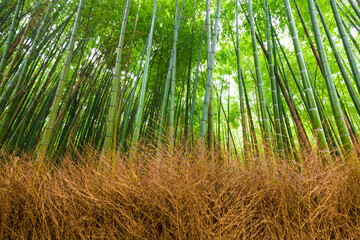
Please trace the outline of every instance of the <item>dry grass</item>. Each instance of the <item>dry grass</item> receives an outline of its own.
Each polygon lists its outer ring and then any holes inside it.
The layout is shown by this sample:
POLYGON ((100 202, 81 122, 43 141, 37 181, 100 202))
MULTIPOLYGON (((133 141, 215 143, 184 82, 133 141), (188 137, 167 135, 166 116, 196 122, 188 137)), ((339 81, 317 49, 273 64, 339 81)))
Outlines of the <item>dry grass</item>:
POLYGON ((318 159, 307 159, 302 167, 301 173, 291 164, 280 164, 272 163, 266 166, 254 162, 249 170, 242 167, 238 160, 217 155, 215 160, 209 160, 209 153, 193 150, 190 155, 179 149, 173 155, 164 150, 160 154, 147 149, 143 150, 134 157, 135 164, 131 165, 125 157, 119 157, 115 165, 105 162, 99 169, 97 153, 89 150, 87 156, 80 156, 75 159, 64 158, 60 166, 44 166, 34 161, 31 156, 18 157, 3 155, 0 170, 0 239, 360 239, 360 187, 359 166, 350 159, 345 163, 335 160, 325 166, 317 165, 318 159))

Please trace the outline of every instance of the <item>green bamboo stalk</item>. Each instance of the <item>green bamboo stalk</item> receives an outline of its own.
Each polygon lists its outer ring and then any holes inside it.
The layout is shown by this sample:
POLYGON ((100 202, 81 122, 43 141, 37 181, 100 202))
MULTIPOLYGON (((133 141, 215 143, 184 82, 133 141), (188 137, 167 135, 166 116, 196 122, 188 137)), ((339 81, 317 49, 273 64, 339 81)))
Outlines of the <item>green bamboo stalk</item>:
POLYGON ((13 44, 8 52, 8 55, 11 56, 12 54, 12 59, 9 65, 8 65, 6 73, 3 76, 0 86, 0 93, 3 93, 3 88, 7 85, 14 68, 16 64, 21 51, 28 33, 37 21, 37 20, 48 5, 50 1, 51 0, 46 0, 45 4, 39 9, 39 1, 36 1, 31 17, 27 23, 23 31, 19 35, 13 44), (37 13, 35 11, 39 10, 37 13), (15 50, 16 48, 17 48, 16 52, 15 50), (15 51, 15 55, 13 53, 15 51))
POLYGON ((13 39, 13 37, 15 30, 15 26, 17 21, 21 3, 21 0, 18 0, 16 6, 10 29, 8 35, 3 53, 1 57, 0 66, 0 70, 1 80, 2 78, 3 72, 5 68, 7 62, 8 54, 10 47, 10 45, 13 39))
MULTIPOLYGON (((172 70, 172 66, 173 66, 172 62, 173 58, 173 54, 171 54, 170 60, 169 63, 167 75, 166 79, 164 92, 162 104, 160 122, 159 124, 158 139, 159 144, 161 141, 164 129, 164 124, 166 115, 166 111, 168 102, 169 92, 170 86, 170 82, 172 70)), ((171 52, 173 53, 173 51, 171 52)))
MULTIPOLYGON (((208 144, 211 150, 214 146, 214 115, 213 110, 214 112, 213 99, 213 85, 211 84, 210 90, 210 94, 208 110, 208 144)), ((212 46, 211 39, 211 28, 210 21, 211 20, 207 21, 207 49, 208 55, 207 53, 208 61, 208 65, 210 61, 211 51, 211 44, 212 46)), ((210 8, 211 0, 209 0, 208 3, 206 11, 206 15, 210 20, 210 8)))
MULTIPOLYGON (((279 75, 278 70, 281 74, 281 68, 275 68, 275 74, 278 85, 279 86, 290 111, 293 120, 296 126, 297 131, 300 144, 302 146, 307 150, 302 152, 308 154, 308 155, 312 153, 312 148, 307 136, 299 114, 296 107, 295 107, 293 98, 289 87, 280 53, 276 45, 276 47, 281 65, 283 74, 283 78, 285 85, 283 84, 279 75)), ((275 30, 272 25, 273 35, 276 39, 281 50, 284 56, 290 70, 296 82, 298 88, 300 89, 297 79, 294 73, 288 60, 285 52, 281 45, 275 30)), ((301 91, 300 92, 301 96, 307 108, 307 105, 305 100, 301 91)), ((273 45, 275 47, 275 40, 273 45)))
POLYGON ((196 12, 196 0, 194 0, 193 17, 192 22, 193 20, 191 35, 190 52, 188 69, 186 98, 185 117, 185 121, 184 136, 188 136, 186 143, 187 146, 189 142, 189 140, 190 128, 188 124, 189 124, 189 116, 191 105, 191 84, 190 84, 192 69, 193 53, 192 55, 194 43, 195 28, 196 12))
POLYGON ((360 116, 360 101, 356 92, 353 86, 350 78, 345 68, 341 58, 339 52, 331 35, 330 31, 327 26, 325 19, 319 6, 316 1, 316 7, 323 26, 332 50, 334 54, 338 66, 340 70, 340 72, 349 92, 350 97, 351 97, 357 111, 360 116))
POLYGON ((140 61, 138 70, 134 84, 132 90, 130 94, 130 101, 128 104, 126 112, 124 119, 123 129, 122 130, 120 143, 123 145, 125 140, 126 133, 127 133, 130 115, 131 110, 134 104, 136 90, 138 85, 141 73, 142 66, 146 51, 146 47, 145 47, 140 61))
MULTIPOLYGON (((275 69, 275 73, 276 79, 278 83, 282 93, 286 101, 290 111, 292 117, 297 127, 300 143, 301 144, 306 148, 306 153, 311 154, 312 150, 310 143, 308 140, 307 136, 300 118, 299 114, 293 104, 294 102, 292 98, 291 93, 288 87, 287 86, 287 91, 285 88, 277 71, 277 69, 275 69)), ((297 79, 295 75, 292 70, 291 66, 288 61, 279 41, 280 40, 277 40, 282 50, 286 60, 297 84, 299 89, 300 89, 297 79)), ((267 52, 259 37, 257 33, 255 31, 255 35, 265 55, 268 56, 267 52)), ((250 25, 250 21, 247 16, 246 12, 241 4, 242 9, 250 25)), ((251 134, 255 137, 257 135, 254 135, 252 130, 251 134)), ((275 36, 277 37, 276 33, 277 32, 273 31, 275 36)), ((300 92, 300 93, 303 98, 302 92, 300 92)), ((306 102, 304 99, 304 103, 306 104, 306 102)), ((257 146, 256 143, 255 146, 257 146)))
POLYGON ((356 14, 359 19, 360 19, 360 10, 359 9, 353 1, 354 0, 348 0, 348 1, 352 7, 356 14))
MULTIPOLYGON (((48 19, 50 13, 53 7, 55 0, 52 0, 42 21, 34 39, 32 45, 27 54, 20 67, 16 72, 7 89, 6 93, 8 93, 13 89, 9 89, 16 83, 15 89, 13 91, 15 96, 17 95, 28 70, 28 66, 32 59, 36 48, 38 46, 37 43, 40 37, 44 32, 45 29, 44 26, 48 19)), ((15 109, 18 107, 18 103, 19 97, 12 100, 10 104, 6 110, 2 121, 0 125, 0 142, 3 142, 12 119, 14 114, 15 109)), ((49 4, 49 0, 45 4, 45 8, 49 4)), ((2 94, 2 100, 4 97, 2 94)))
POLYGON ((205 24, 204 22, 204 27, 202 30, 202 34, 201 34, 199 51, 198 56, 196 71, 195 76, 193 91, 193 94, 191 104, 190 120, 188 132, 188 138, 190 138, 190 134, 192 133, 193 129, 193 122, 195 107, 196 101, 196 97, 198 81, 200 66, 201 60, 202 44, 204 33, 205 28, 205 24))
MULTIPOLYGON (((221 4, 221 0, 218 0, 215 21, 214 26, 213 37, 211 45, 211 52, 209 57, 208 55, 208 61, 207 80, 207 84, 206 84, 204 100, 202 116, 200 128, 200 137, 203 141, 205 137, 206 131, 206 123, 208 119, 208 113, 209 109, 210 99, 212 84, 212 80, 214 65, 217 38, 219 21, 220 15, 221 4)), ((206 17, 207 31, 209 31, 210 21, 210 4, 209 0, 207 0, 207 15, 206 17)), ((207 41, 207 45, 209 48, 209 41, 207 41)))
POLYGON ((313 129, 317 143, 320 149, 324 151, 328 151, 327 148, 326 138, 324 132, 315 99, 314 94, 310 81, 306 67, 297 32, 290 6, 289 0, 284 0, 285 9, 288 20, 289 28, 293 42, 296 54, 296 56, 300 72, 301 77, 303 82, 306 99, 309 107, 310 116, 313 127, 313 129))
POLYGON ((0 5, 0 12, 1 12, 0 16, 1 20, 0 24, 1 28, 0 26, 1 37, 4 37, 8 32, 4 30, 8 29, 9 25, 8 20, 10 17, 12 13, 13 15, 15 8, 16 10, 16 5, 12 5, 12 6, 8 8, 6 7, 10 5, 9 4, 8 0, 6 1, 2 1, 5 3, 0 5))
MULTIPOLYGON (((131 58, 133 55, 133 50, 135 38, 135 35, 139 18, 139 13, 141 6, 141 0, 140 0, 138 6, 138 8, 136 14, 135 21, 133 29, 132 34, 129 51, 129 53, 126 60, 127 64, 125 71, 123 83, 121 88, 120 95, 119 99, 120 101, 117 112, 118 113, 117 118, 116 127, 117 131, 121 131, 120 138, 120 146, 124 148, 123 141, 121 141, 121 140, 123 132, 121 128, 122 127, 121 123, 127 121, 125 120, 126 116, 125 114, 122 118, 121 115, 122 113, 127 114, 125 104, 123 103, 124 97, 128 88, 130 84, 127 80, 129 76, 130 71, 130 66, 131 58), (124 112, 120 110, 124 108, 124 112), (128 86, 125 85, 128 83, 128 86)), ((146 46, 144 49, 143 57, 144 55, 146 46)), ((134 67, 135 68, 136 64, 134 67)))
POLYGON ((313 41, 310 35, 307 27, 305 23, 305 21, 302 15, 299 7, 296 1, 297 0, 294 0, 295 6, 299 17, 305 33, 307 39, 312 51, 315 58, 321 71, 322 75, 324 75, 324 71, 321 63, 320 58, 317 52, 313 43, 313 41))
POLYGON ((177 49, 177 42, 183 10, 185 6, 186 0, 184 0, 179 18, 178 15, 178 6, 179 0, 177 0, 176 5, 175 21, 174 28, 174 35, 172 59, 172 65, 171 86, 171 94, 170 92, 171 98, 170 102, 169 133, 169 140, 171 145, 175 143, 174 140, 175 131, 174 133, 175 110, 175 103, 176 81, 176 71, 177 49))
POLYGON ((212 149, 215 147, 215 140, 214 123, 214 105, 213 94, 213 90, 214 86, 212 85, 210 89, 209 107, 208 112, 208 144, 211 150, 212 149))
POLYGON ((253 51, 253 55, 255 64, 256 74, 256 83, 258 91, 258 95, 260 104, 260 109, 261 115, 260 120, 262 127, 263 131, 264 141, 266 145, 266 147, 271 148, 272 143, 271 142, 271 133, 270 126, 267 113, 266 112, 266 101, 265 90, 263 86, 263 83, 261 73, 259 57, 258 53, 256 40, 253 14, 252 5, 252 1, 248 0, 249 14, 250 27, 251 31, 251 35, 253 51))
POLYGON ((78 28, 79 30, 80 21, 82 13, 84 6, 85 0, 80 0, 71 36, 69 42, 65 61, 62 72, 55 95, 52 105, 50 114, 49 119, 46 125, 42 138, 42 140, 39 151, 40 156, 46 155, 54 130, 56 122, 57 116, 60 106, 61 99, 63 98, 63 94, 69 70, 70 70, 70 65, 72 61, 73 51, 74 50, 75 38, 77 38, 78 28))
POLYGON ((346 32, 340 14, 338 10, 336 1, 334 0, 329 0, 333 13, 340 36, 347 56, 352 72, 357 88, 360 94, 360 72, 358 68, 354 53, 353 52, 349 41, 346 35, 346 32))
MULTIPOLYGON (((284 151, 283 145, 283 142, 281 130, 280 114, 278 100, 277 86, 275 74, 275 71, 273 55, 274 46, 272 45, 271 34, 272 36, 271 25, 271 17, 270 13, 268 0, 265 0, 265 14, 266 28, 267 38, 268 56, 270 71, 271 88, 273 105, 274 119, 276 138, 277 136, 277 149, 281 155, 284 151)), ((275 53, 274 56, 276 55, 275 53)))
MULTIPOLYGON (((256 134, 255 130, 255 126, 252 115, 251 109, 250 102, 245 84, 243 84, 244 95, 245 97, 245 102, 247 110, 248 119, 250 131, 251 141, 253 149, 253 152, 255 156, 256 159, 259 155, 258 143, 256 134)), ((244 83, 245 83, 245 79, 243 75, 243 73, 241 70, 241 78, 244 79, 244 83)))
MULTIPOLYGON (((17 137, 22 140, 20 144, 19 140, 17 146, 22 146, 23 149, 28 150, 32 148, 35 142, 34 140, 38 137, 39 133, 37 126, 44 121, 45 117, 42 119, 36 118, 43 115, 47 112, 47 104, 41 104, 46 101, 49 97, 45 97, 44 95, 48 95, 53 96, 53 91, 51 90, 54 88, 51 83, 51 80, 56 81, 59 76, 56 76, 55 79, 51 79, 56 70, 59 63, 62 58, 65 51, 65 45, 66 41, 64 40, 56 49, 59 53, 55 60, 53 65, 47 75, 43 84, 35 94, 37 98, 30 100, 33 101, 33 107, 28 108, 30 120, 23 121, 25 122, 22 124, 29 128, 22 134, 19 134, 19 136, 26 136, 24 137, 17 137), (50 91, 48 90, 46 89, 51 89, 50 91)), ((52 60, 56 53, 49 53, 49 61, 52 60)), ((60 34, 58 34, 58 41, 60 38, 60 34)), ((57 45, 55 41, 55 46, 57 45)))
POLYGON ((104 145, 103 152, 110 151, 114 153, 116 148, 115 146, 116 142, 117 130, 115 127, 117 112, 119 105, 119 92, 120 84, 121 64, 125 34, 128 17, 130 9, 131 0, 127 0, 124 10, 120 35, 118 45, 116 52, 116 61, 113 80, 110 103, 109 111, 106 126, 106 132, 104 145))
MULTIPOLYGON (((233 144, 234 150, 236 156, 238 155, 235 140, 233 134, 230 127, 229 112, 230 107, 229 106, 229 98, 228 101, 228 114, 226 114, 224 107, 222 103, 222 90, 220 94, 216 90, 216 88, 214 88, 217 98, 218 100, 219 98, 219 109, 218 107, 219 117, 221 112, 223 113, 227 127, 226 129, 227 131, 227 148, 229 151, 230 147, 230 137, 231 139, 233 144)), ((221 131, 219 130, 218 130, 219 132, 221 131)), ((219 138, 218 138, 219 140, 221 139, 219 138)), ((225 135, 224 133, 223 135, 225 135)), ((224 129, 225 131, 225 128, 224 129)))
POLYGON ((144 71, 142 83, 139 103, 135 120, 135 124, 133 136, 132 141, 132 147, 135 149, 138 143, 140 134, 140 130, 142 123, 143 117, 144 103, 146 91, 147 80, 151 50, 155 21, 156 18, 157 0, 154 0, 154 4, 153 11, 151 26, 149 36, 149 41, 147 47, 146 59, 144 69, 144 71))
MULTIPOLYGON (((12 57, 12 59, 6 70, 5 74, 1 73, 3 74, 3 78, 1 79, 0 90, 0 94, 5 97, 0 97, 0 108, 3 104, 2 100, 3 101, 6 101, 13 90, 15 86, 14 82, 11 82, 12 79, 10 78, 14 68, 15 68, 16 63, 18 62, 18 58, 20 54, 27 35, 35 21, 35 18, 39 15, 37 15, 28 20, 23 33, 18 38, 15 43, 10 49, 8 53, 9 56, 12 52, 15 45, 19 46, 18 47, 12 57), (3 91, 6 86, 7 90, 3 91), (14 85, 10 87, 9 89, 9 85, 14 85)), ((31 16, 35 15, 37 8, 35 7, 31 15, 31 16)))
MULTIPOLYGON (((203 140, 205 138, 206 130, 206 122, 208 122, 208 115, 210 100, 211 95, 210 90, 212 87, 212 82, 209 87, 208 85, 209 79, 207 79, 207 83, 205 87, 205 96, 203 108, 203 114, 202 116, 200 128, 200 138, 203 140), (209 95, 207 98, 207 94, 209 95), (209 98, 209 100, 206 99, 209 98), (204 112, 205 109, 206 112, 204 112)), ((206 0, 206 12, 205 16, 206 36, 207 56, 207 58, 208 72, 209 70, 211 55, 211 18, 210 20, 211 12, 210 14, 211 10, 210 8, 211 4, 211 0, 206 0)))
POLYGON ((241 123, 243 138, 243 153, 245 154, 245 158, 248 159, 250 152, 245 150, 250 148, 250 144, 249 140, 250 138, 249 134, 247 130, 246 119, 246 110, 245 110, 243 86, 245 84, 243 79, 242 70, 240 62, 240 58, 239 37, 239 24, 238 17, 239 19, 238 12, 238 1, 234 1, 236 2, 235 14, 236 32, 236 42, 234 39, 233 33, 232 33, 230 24, 229 22, 229 27, 232 40, 237 60, 237 75, 239 96, 240 108, 241 119, 241 123))
MULTIPOLYGON (((329 122, 327 117, 325 116, 326 114, 325 108, 320 103, 318 99, 318 95, 314 93, 314 95, 316 103, 318 107, 319 113, 320 118, 323 124, 324 132, 328 142, 331 149, 336 149, 336 151, 338 151, 338 147, 336 145, 336 141, 329 125, 329 122)), ((300 9, 297 4, 295 0, 294 0, 297 11, 299 16, 309 44, 320 69, 322 75, 325 79, 325 74, 320 58, 311 38, 308 30, 304 20, 301 13, 300 9)), ((312 85, 312 88, 314 89, 316 88, 312 85)), ((310 78, 310 83, 312 84, 311 79, 310 78)), ((306 109, 309 110, 309 108, 306 109)))
MULTIPOLYGON (((162 142, 161 141, 164 129, 164 124, 165 120, 169 94, 170 88, 170 79, 171 81, 171 92, 172 96, 175 95, 175 85, 173 90, 173 82, 176 78, 176 74, 173 70, 177 71, 176 70, 176 62, 175 63, 175 69, 174 66, 174 60, 176 61, 176 51, 177 39, 181 21, 181 16, 179 20, 178 22, 178 18, 177 14, 178 10, 178 2, 177 0, 175 19, 174 34, 174 38, 169 64, 166 81, 165 86, 161 111, 161 115, 160 120, 158 134, 158 143, 162 142)), ((172 137, 173 136, 174 124, 174 112, 175 107, 174 105, 169 107, 173 109, 171 109, 170 112, 170 116, 172 119, 172 125, 171 123, 169 124, 173 126, 170 126, 171 130, 169 128, 169 133, 172 137)), ((184 7, 184 3, 181 11, 181 15, 184 7)), ((169 104, 175 104, 175 100, 174 98, 174 102, 169 104)))
POLYGON ((352 144, 350 136, 343 116, 341 107, 338 99, 334 82, 332 78, 332 74, 330 68, 327 58, 323 42, 321 36, 320 30, 316 14, 313 0, 307 0, 314 34, 322 65, 324 70, 324 74, 326 85, 328 89, 332 109, 337 126, 340 135, 341 141, 346 151, 352 150, 352 144))
POLYGON ((345 27, 346 32, 348 35, 353 45, 356 49, 359 54, 360 52, 360 47, 356 39, 355 39, 351 33, 350 28, 346 23, 347 22, 343 21, 344 29, 345 27))
MULTIPOLYGON (((255 109, 255 116, 257 117, 259 124, 261 138, 263 139, 263 144, 264 142, 264 129, 262 124, 261 123, 261 114, 259 108, 259 98, 257 94, 256 93, 254 94, 255 100, 254 98, 255 105, 254 103, 255 109)), ((258 92, 257 81, 256 75, 255 75, 250 66, 248 62, 246 60, 246 63, 252 79, 255 86, 255 92, 258 92)), ((257 152, 256 157, 257 160, 260 155, 260 151, 255 151, 257 152)), ((254 145, 258 145, 259 143, 258 141, 254 141, 253 143, 254 145)), ((253 137, 257 135, 257 134, 254 128, 253 131, 254 136, 253 137)), ((247 100, 248 102, 248 99, 247 100)), ((264 151, 264 148, 263 149, 264 151)))
POLYGON ((244 98, 243 90, 244 80, 242 77, 242 71, 240 61, 239 39, 239 26, 238 1, 236 0, 235 16, 236 20, 235 22, 236 24, 236 38, 235 49, 237 60, 237 74, 239 91, 240 107, 241 117, 241 121, 243 138, 243 142, 244 152, 247 157, 249 153, 245 150, 248 148, 249 142, 249 138, 247 130, 246 119, 245 113, 244 98))
MULTIPOLYGON (((63 44, 58 45, 60 38, 60 34, 58 34, 57 40, 52 44, 52 48, 49 52, 48 56, 46 60, 43 65, 39 68, 38 73, 41 74, 39 77, 34 77, 33 84, 31 83, 28 84, 30 89, 28 95, 26 104, 22 108, 25 110, 24 117, 19 118, 18 116, 16 119, 18 121, 13 123, 13 126, 17 126, 16 131, 11 131, 13 134, 11 138, 8 143, 13 146, 18 146, 20 149, 24 144, 25 137, 27 134, 27 130, 31 128, 34 123, 32 119, 37 113, 41 104, 45 97, 42 93, 46 92, 47 86, 48 88, 50 78, 54 72, 56 68, 61 56, 56 58, 55 62, 52 67, 50 66, 52 61, 54 60, 54 56, 56 56, 58 52, 64 49, 63 44), (35 79, 45 79, 45 74, 47 74, 45 70, 50 68, 50 72, 43 85, 41 87, 40 83, 35 83, 35 79), (35 86, 34 91, 30 91, 34 84, 35 86)), ((47 49, 49 48, 43 47, 47 49)))

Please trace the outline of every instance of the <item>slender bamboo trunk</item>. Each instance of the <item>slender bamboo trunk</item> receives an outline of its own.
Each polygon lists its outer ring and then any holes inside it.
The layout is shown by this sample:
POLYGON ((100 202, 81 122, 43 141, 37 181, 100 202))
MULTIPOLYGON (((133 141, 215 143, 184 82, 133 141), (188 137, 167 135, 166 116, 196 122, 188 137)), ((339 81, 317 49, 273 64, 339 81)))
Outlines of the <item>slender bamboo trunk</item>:
POLYGON ((274 118, 274 126, 276 135, 277 143, 277 150, 281 156, 282 155, 284 154, 283 141, 281 131, 281 127, 280 116, 278 100, 277 85, 275 74, 275 69, 274 65, 273 52, 274 47, 272 44, 272 39, 271 41, 272 36, 271 25, 271 17, 269 7, 268 0, 265 0, 265 12, 266 28, 267 38, 268 56, 270 71, 270 75, 271 87, 273 106, 274 118))
POLYGON ((10 29, 8 35, 3 53, 1 57, 0 66, 0 70, 1 80, 2 78, 3 72, 5 68, 7 61, 9 49, 10 49, 10 45, 13 39, 13 34, 14 36, 16 22, 18 21, 18 16, 20 8, 21 2, 21 0, 18 0, 16 6, 10 29))
POLYGON ((316 60, 319 67, 321 71, 322 75, 324 75, 324 71, 321 63, 320 58, 316 50, 311 37, 310 36, 309 32, 302 15, 299 7, 296 1, 297 0, 294 0, 296 9, 302 25, 307 38, 309 44, 316 60))
MULTIPOLYGON (((300 144, 304 144, 304 146, 307 150, 305 151, 309 154, 311 154, 312 150, 311 146, 300 118, 299 114, 293 104, 294 104, 289 88, 285 89, 285 88, 278 73, 277 69, 275 69, 275 76, 280 88, 283 95, 289 108, 291 115, 297 127, 298 132, 300 141, 300 144)), ((260 39, 256 33, 255 31, 255 35, 258 42, 260 44, 263 51, 266 57, 268 58, 268 55, 266 50, 260 39)), ((241 3, 241 6, 242 10, 246 17, 249 24, 250 24, 250 22, 249 18, 246 13, 241 3)), ((283 51, 285 58, 286 56, 279 42, 279 45, 283 51)), ((277 36, 275 31, 273 31, 275 36, 277 36)), ((294 77, 294 73, 292 72, 292 73, 294 77)), ((300 93, 302 97, 302 93, 300 92, 300 93)), ((291 67, 290 70, 292 71, 291 67)), ((296 80, 295 76, 294 79, 296 80)), ((254 135, 253 133, 250 134, 254 135)), ((298 85, 297 81, 296 82, 298 85)))
POLYGON ((271 133, 269 121, 268 116, 266 110, 266 101, 265 90, 263 86, 262 76, 261 73, 259 57, 258 53, 256 40, 253 14, 252 5, 252 0, 248 0, 249 11, 249 15, 251 34, 253 51, 253 55, 255 64, 256 78, 256 83, 258 91, 258 95, 260 106, 260 113, 261 111, 260 117, 261 115, 260 120, 263 131, 264 140, 266 147, 267 148, 271 149, 272 145, 271 140, 271 133))
POLYGON ((338 130, 340 134, 341 141, 346 151, 350 151, 352 148, 352 144, 350 136, 343 116, 340 104, 338 99, 334 82, 332 78, 332 74, 330 68, 327 58, 324 46, 322 39, 318 22, 316 15, 314 4, 313 0, 307 0, 315 38, 319 53, 324 72, 325 81, 328 89, 332 109, 337 126, 338 130))
MULTIPOLYGON (((193 24, 191 34, 190 52, 189 61, 188 71, 187 82, 186 101, 185 116, 185 121, 184 136, 189 136, 190 131, 189 130, 190 128, 188 124, 189 124, 189 116, 191 104, 191 95, 190 97, 191 91, 191 84, 190 84, 192 68, 192 61, 193 53, 192 55, 193 50, 194 40, 195 29, 196 11, 196 0, 194 0, 194 5, 193 24)), ((189 137, 187 141, 186 140, 186 145, 188 145, 189 139, 189 137)))
POLYGON ((328 151, 327 148, 326 138, 324 132, 318 109, 315 101, 314 94, 310 81, 306 67, 297 32, 290 6, 289 0, 284 0, 284 2, 286 13, 288 19, 289 27, 295 50, 301 77, 303 82, 306 98, 309 108, 310 113, 310 117, 312 122, 314 134, 318 145, 320 149, 324 151, 328 151))
POLYGON ((329 0, 333 13, 340 36, 347 56, 352 72, 357 88, 360 94, 360 72, 357 65, 357 62, 349 41, 346 35, 346 31, 343 24, 340 14, 338 10, 337 4, 335 0, 329 0))
POLYGON ((179 18, 178 15, 178 4, 179 0, 177 0, 176 5, 175 23, 174 26, 174 35, 172 65, 171 86, 171 99, 170 103, 169 132, 169 140, 171 145, 175 144, 174 140, 175 140, 174 136, 175 136, 174 126, 175 122, 175 105, 176 83, 176 65, 177 55, 177 42, 183 10, 186 2, 186 0, 184 0, 179 18))
POLYGON ((241 118, 241 122, 243 138, 243 148, 246 159, 248 159, 249 154, 250 153, 246 150, 249 149, 249 138, 247 130, 246 119, 244 101, 243 86, 245 83, 243 78, 242 77, 242 71, 240 61, 239 39, 239 26, 238 5, 238 1, 236 0, 235 16, 236 20, 236 38, 235 49, 237 60, 237 74, 239 90, 240 108, 241 118))
MULTIPOLYGON (((44 32, 44 26, 48 19, 50 13, 53 7, 55 1, 52 0, 43 19, 41 23, 34 39, 31 47, 25 58, 21 64, 19 69, 16 72, 11 81, 12 82, 16 83, 15 89, 13 91, 14 95, 17 95, 20 90, 20 86, 22 85, 24 79, 25 79, 29 64, 33 57, 36 47, 38 47, 37 43, 40 37, 44 32)), ((0 142, 3 142, 14 114, 15 109, 19 106, 19 96, 12 101, 8 107, 5 112, 4 117, 0 125, 0 142)), ((49 3, 49 1, 45 3, 45 8, 49 3)))
POLYGON ((60 79, 58 85, 52 105, 50 115, 43 134, 42 139, 41 145, 39 150, 40 156, 46 155, 48 149, 52 138, 60 105, 64 90, 68 74, 72 60, 73 53, 74 49, 75 40, 77 37, 81 17, 84 6, 85 0, 80 0, 71 36, 69 42, 65 61, 60 79))
POLYGON ((130 101, 128 104, 126 112, 124 119, 123 128, 122 130, 120 143, 123 145, 124 145, 125 138, 128 131, 129 122, 130 120, 130 116, 131 110, 134 104, 135 97, 136 91, 139 81, 141 75, 141 71, 146 51, 146 46, 142 54, 142 57, 140 61, 138 71, 135 80, 132 90, 130 94, 130 101))
POLYGON ((360 19, 360 11, 358 7, 356 5, 353 0, 348 0, 348 1, 352 7, 356 14, 359 19, 360 19))
POLYGON ((329 29, 328 28, 321 10, 317 3, 316 2, 316 7, 323 26, 333 52, 338 66, 340 70, 340 72, 349 92, 350 97, 351 97, 357 111, 360 116, 360 101, 356 92, 353 86, 350 78, 345 68, 341 58, 338 50, 333 39, 329 29))
MULTIPOLYGON (((200 137, 202 141, 205 139, 206 131, 206 123, 208 120, 208 114, 211 94, 212 82, 213 73, 215 56, 217 39, 218 29, 220 14, 221 4, 221 0, 218 0, 214 27, 212 43, 211 44, 211 53, 208 57, 207 83, 206 86, 204 100, 202 116, 200 128, 200 137)), ((209 0, 207 0, 207 19, 206 21, 208 34, 209 34, 210 22, 210 4, 209 0)), ((209 50, 209 40, 207 40, 207 45, 209 50)), ((213 129, 208 132, 214 132, 213 129)))
POLYGON ((152 42, 153 38, 154 28, 156 16, 157 4, 157 0, 154 0, 154 4, 152 18, 151 26, 149 36, 149 40, 147 46, 146 58, 142 83, 139 103, 135 120, 135 124, 134 131, 132 139, 132 145, 133 149, 136 149, 137 144, 138 144, 143 117, 144 103, 146 91, 146 89, 148 74, 151 51, 152 42))
POLYGON ((123 14, 121 30, 117 49, 116 50, 116 60, 111 95, 109 111, 106 126, 106 132, 104 145, 103 150, 104 154, 107 151, 111 151, 113 156, 114 156, 116 148, 115 146, 116 144, 117 128, 115 127, 117 120, 117 111, 119 107, 119 101, 121 66, 122 55, 123 51, 126 27, 128 19, 130 8, 131 0, 127 0, 126 3, 123 14))
POLYGON ((201 60, 202 44, 204 34, 205 26, 205 22, 203 27, 200 41, 200 45, 199 50, 197 64, 195 77, 193 90, 193 94, 191 104, 189 127, 188 135, 188 139, 190 138, 190 134, 194 133, 193 132, 193 122, 195 107, 196 101, 196 97, 198 81, 201 60))
POLYGON ((360 52, 360 47, 357 41, 351 33, 350 27, 348 25, 344 20, 343 23, 345 30, 349 37, 353 45, 357 51, 358 55, 360 52))
MULTIPOLYGON (((12 54, 12 59, 6 70, 5 74, 1 73, 3 74, 3 78, 1 79, 0 90, 1 97, 0 98, 0 108, 3 104, 3 101, 6 101, 9 96, 14 89, 16 83, 14 78, 10 79, 12 72, 13 74, 13 69, 16 69, 16 64, 20 62, 18 59, 28 33, 38 17, 39 17, 42 12, 41 10, 36 16, 35 14, 37 8, 35 7, 31 16, 35 15, 35 16, 30 19, 29 20, 20 36, 17 39, 10 49, 7 57, 10 57, 12 54), (14 46, 18 46, 18 47, 13 55, 14 47, 14 46)), ((50 0, 47 0, 47 5, 49 1, 50 0)), ((19 65, 18 68, 20 68, 19 65)))

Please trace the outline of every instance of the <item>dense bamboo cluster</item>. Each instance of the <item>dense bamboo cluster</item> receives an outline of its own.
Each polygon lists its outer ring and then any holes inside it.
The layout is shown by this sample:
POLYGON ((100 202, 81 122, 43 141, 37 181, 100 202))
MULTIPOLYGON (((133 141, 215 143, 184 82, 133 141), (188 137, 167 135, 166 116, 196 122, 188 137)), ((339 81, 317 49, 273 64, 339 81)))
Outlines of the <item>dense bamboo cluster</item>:
POLYGON ((64 0, 3 0, 0 4, 0 145, 7 151, 35 151, 40 156, 78 152, 90 145, 107 155, 136 149, 140 141, 160 147, 164 144, 174 147, 179 145, 190 146, 198 139, 209 149, 225 149, 245 160, 262 155, 286 159, 297 159, 303 155, 311 155, 314 151, 344 157, 354 153, 358 143, 360 104, 359 38, 360 26, 360 6, 359 2, 329 0, 330 5, 311 0, 298 2, 294 0, 270 1, 216 0, 151 1, 131 0, 120 1, 64 0), (235 92, 231 83, 238 85, 235 92), (229 92, 226 98, 224 91, 229 92))

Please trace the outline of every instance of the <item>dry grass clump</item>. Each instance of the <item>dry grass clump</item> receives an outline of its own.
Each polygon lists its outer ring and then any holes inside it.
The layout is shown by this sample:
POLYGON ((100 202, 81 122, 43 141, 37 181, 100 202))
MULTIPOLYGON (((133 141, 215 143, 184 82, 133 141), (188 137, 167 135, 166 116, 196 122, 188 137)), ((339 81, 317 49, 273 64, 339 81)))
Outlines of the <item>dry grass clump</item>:
POLYGON ((135 155, 133 165, 125 156, 119 156, 115 164, 107 160, 99 167, 99 154, 90 150, 86 156, 79 156, 75 159, 64 158, 59 166, 44 165, 37 162, 30 156, 19 157, 3 155, 0 171, 0 239, 360 239, 360 188, 359 165, 350 159, 345 163, 335 160, 325 165, 316 164, 321 161, 315 158, 304 160, 301 173, 298 166, 280 161, 282 164, 272 163, 265 166, 256 162, 247 169, 237 160, 224 154, 209 158, 210 154, 199 149, 192 150, 191 154, 181 150, 156 152, 150 149, 144 149, 135 155))

